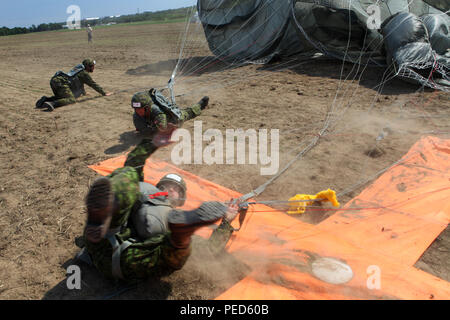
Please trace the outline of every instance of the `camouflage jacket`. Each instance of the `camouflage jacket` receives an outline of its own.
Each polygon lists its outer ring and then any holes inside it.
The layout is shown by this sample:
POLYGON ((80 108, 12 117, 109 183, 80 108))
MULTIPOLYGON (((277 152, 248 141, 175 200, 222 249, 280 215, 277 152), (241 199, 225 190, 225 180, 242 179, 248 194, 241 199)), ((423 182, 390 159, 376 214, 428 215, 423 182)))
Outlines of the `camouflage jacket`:
POLYGON ((78 79, 80 80, 82 84, 86 84, 87 85, 99 93, 104 96, 106 94, 102 87, 95 82, 92 78, 87 71, 84 70, 77 74, 78 79))
MULTIPOLYGON (((69 73, 65 73, 59 70, 55 75, 54 78, 57 78, 60 84, 64 85, 68 85, 72 91, 82 91, 84 95, 84 85, 87 85, 99 93, 104 96, 106 94, 102 87, 95 82, 90 75, 84 68, 82 65, 76 65, 69 73)), ((74 92, 75 97, 80 96, 81 95, 74 92)))

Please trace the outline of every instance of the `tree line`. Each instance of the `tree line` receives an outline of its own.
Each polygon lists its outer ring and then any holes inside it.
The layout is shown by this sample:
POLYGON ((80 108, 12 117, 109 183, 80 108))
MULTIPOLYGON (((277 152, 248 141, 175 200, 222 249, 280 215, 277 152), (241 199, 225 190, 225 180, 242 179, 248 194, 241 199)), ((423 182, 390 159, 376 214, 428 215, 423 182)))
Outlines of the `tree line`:
POLYGON ((32 26, 28 28, 24 27, 17 27, 13 28, 1 27, 0 30, 0 36, 14 35, 19 34, 23 34, 35 32, 49 31, 63 29, 64 24, 66 23, 44 23, 37 26, 36 25, 32 25, 32 26))
MULTIPOLYGON (((180 19, 185 18, 190 8, 184 8, 167 10, 155 12, 145 12, 137 14, 124 15, 117 17, 105 17, 92 21, 83 20, 81 23, 82 27, 86 27, 88 23, 92 26, 107 24, 112 22, 117 23, 125 23, 145 21, 162 21, 180 19)), ((59 30, 63 29, 66 24, 64 21, 60 23, 42 23, 37 26, 33 25, 30 27, 16 27, 12 28, 4 27, 0 27, 0 36, 4 36, 22 34, 47 31, 59 30)))

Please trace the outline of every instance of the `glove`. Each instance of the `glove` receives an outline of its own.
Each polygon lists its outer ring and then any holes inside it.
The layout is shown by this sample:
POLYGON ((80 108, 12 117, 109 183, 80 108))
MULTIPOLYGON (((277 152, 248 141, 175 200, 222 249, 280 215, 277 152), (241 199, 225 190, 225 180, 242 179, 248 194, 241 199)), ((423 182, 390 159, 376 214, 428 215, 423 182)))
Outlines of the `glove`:
POLYGON ((200 104, 201 108, 201 110, 203 110, 208 106, 209 102, 209 97, 207 96, 203 97, 198 103, 200 104))

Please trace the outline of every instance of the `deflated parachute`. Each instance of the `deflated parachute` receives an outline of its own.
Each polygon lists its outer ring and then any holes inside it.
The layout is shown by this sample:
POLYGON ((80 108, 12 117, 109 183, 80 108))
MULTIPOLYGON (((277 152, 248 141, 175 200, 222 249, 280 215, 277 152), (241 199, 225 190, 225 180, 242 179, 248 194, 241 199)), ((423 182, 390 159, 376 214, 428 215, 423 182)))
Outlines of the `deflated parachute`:
POLYGON ((301 42, 306 42, 321 52, 329 56, 355 63, 367 63, 387 66, 394 69, 396 76, 413 80, 427 86, 447 91, 449 60, 444 56, 450 48, 450 36, 449 32, 450 18, 445 14, 421 0, 388 0, 384 1, 366 0, 349 1, 345 0, 294 0, 293 16, 301 42))
POLYGON ((424 2, 442 11, 446 12, 450 10, 450 2, 447 0, 424 0, 424 2))
POLYGON ((442 12, 419 0, 388 0, 384 1, 368 0, 294 0, 294 20, 301 39, 308 42, 317 49, 328 55, 355 62, 361 59, 379 63, 383 41, 383 37, 379 31, 381 23, 393 15, 400 12, 410 12, 419 16, 431 13, 438 14, 442 12))
MULTIPOLYGON (((437 41, 437 49, 442 51, 442 44, 446 43, 442 40, 450 40, 449 38, 444 39, 440 33, 432 33, 432 42, 430 43, 427 27, 420 18, 413 14, 405 12, 400 12, 389 18, 383 23, 381 32, 384 36, 384 40, 387 58, 387 62, 395 69, 396 75, 407 80, 411 79, 424 85, 449 92, 450 86, 449 78, 450 72, 450 58, 439 54, 432 47, 432 43, 437 41)), ((431 22, 431 31, 438 25, 431 15, 424 16, 426 21, 431 22)))
POLYGON ((432 0, 387 0, 383 1, 367 0, 237 0, 199 0, 197 5, 199 14, 210 49, 218 58, 227 62, 250 62, 255 60, 267 63, 276 55, 290 55, 300 52, 320 52, 328 56, 354 63, 386 66, 395 71, 395 75, 413 80, 427 86, 447 91, 450 90, 448 74, 450 51, 450 18, 446 13, 437 9, 448 10, 448 1, 432 0))
POLYGON ((199 0, 197 4, 199 14, 210 49, 219 59, 232 63, 253 62, 268 62, 276 55, 289 55, 303 50, 302 43, 297 40, 296 32, 291 20, 291 0, 243 0, 239 1, 231 0, 199 0))

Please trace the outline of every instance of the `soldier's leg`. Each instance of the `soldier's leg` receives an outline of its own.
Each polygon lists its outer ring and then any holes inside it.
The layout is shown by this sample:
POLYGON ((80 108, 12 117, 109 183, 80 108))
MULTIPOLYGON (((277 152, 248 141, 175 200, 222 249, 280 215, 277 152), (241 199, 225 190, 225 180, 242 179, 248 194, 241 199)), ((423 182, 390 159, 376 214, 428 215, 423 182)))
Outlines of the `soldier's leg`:
POLYGON ((43 96, 36 102, 35 107, 38 108, 45 108, 44 103, 48 101, 49 102, 53 102, 58 99, 55 95, 57 94, 56 88, 59 84, 59 79, 58 81, 57 77, 53 77, 50 82, 50 85, 52 89, 54 95, 50 97, 44 96, 43 96))
POLYGON ((121 256, 121 270, 124 278, 128 280, 143 279, 150 277, 156 276, 160 277, 171 273, 182 268, 186 262, 191 253, 191 247, 179 249, 171 245, 169 235, 160 235, 149 239, 144 242, 134 244, 126 250, 125 250, 121 256))
POLYGON ((189 120, 195 118, 200 115, 202 110, 208 105, 209 101, 209 97, 203 97, 199 102, 188 108, 182 109, 181 112, 182 113, 181 118, 181 122, 184 122, 189 120))
POLYGON ((77 101, 76 100, 69 86, 65 83, 64 84, 64 80, 59 77, 55 77, 51 79, 50 83, 54 96, 47 100, 52 102, 55 108, 75 103, 77 101))
POLYGON ((139 175, 139 178, 142 182, 144 177, 143 174, 143 168, 147 159, 155 152, 158 148, 151 139, 144 138, 128 155, 124 165, 129 167, 133 167, 139 175))
POLYGON ((108 176, 109 180, 110 180, 118 208, 117 212, 114 213, 111 222, 111 228, 115 228, 119 226, 125 225, 129 218, 133 207, 139 198, 140 194, 139 187, 139 174, 133 167, 123 167, 116 170, 108 176))
POLYGON ((121 265, 122 273, 126 279, 134 279, 145 278, 151 276, 168 274, 183 267, 191 253, 191 236, 195 231, 204 226, 209 225, 217 221, 223 217, 227 211, 227 207, 218 202, 205 202, 197 209, 189 211, 174 210, 170 212, 168 220, 171 233, 166 235, 159 235, 152 238, 148 239, 141 243, 136 243, 129 247, 121 257, 121 265))
POLYGON ((61 88, 58 90, 58 94, 55 96, 58 98, 53 101, 54 105, 55 109, 56 108, 76 103, 76 100, 72 92, 68 86, 64 86, 66 87, 61 88))
POLYGON ((96 268, 108 277, 112 276, 111 260, 112 250, 109 240, 105 239, 107 232, 113 233, 118 232, 118 228, 126 225, 128 221, 135 204, 139 203, 140 193, 138 175, 134 169, 129 167, 124 167, 116 170, 107 177, 97 179, 90 188, 86 200, 89 223, 86 226, 84 234, 84 243, 89 254, 96 268))
POLYGON ((201 107, 198 103, 188 108, 182 109, 181 112, 181 121, 184 122, 192 119, 195 118, 201 114, 201 107))
POLYGON ((90 208, 94 208, 92 212, 94 215, 98 213, 100 208, 105 208, 104 202, 109 193, 114 198, 114 203, 112 211, 112 216, 109 228, 116 228, 125 225, 132 211, 133 207, 140 197, 139 180, 138 174, 134 168, 128 167, 124 167, 114 170, 109 176, 97 179, 90 188, 88 195, 87 207, 89 216, 90 208))
POLYGON ((36 102, 35 107, 38 108, 42 108, 44 103, 47 101, 49 101, 50 98, 46 96, 43 96, 36 102))

